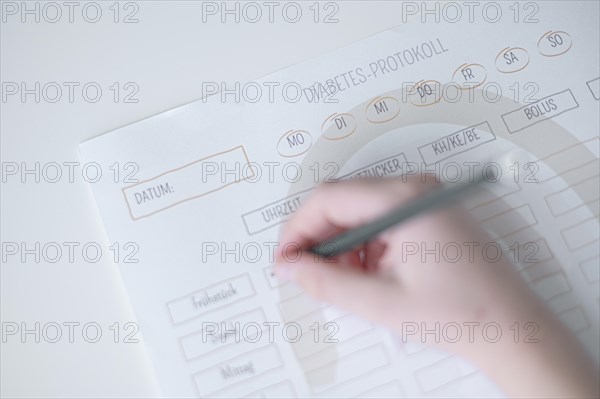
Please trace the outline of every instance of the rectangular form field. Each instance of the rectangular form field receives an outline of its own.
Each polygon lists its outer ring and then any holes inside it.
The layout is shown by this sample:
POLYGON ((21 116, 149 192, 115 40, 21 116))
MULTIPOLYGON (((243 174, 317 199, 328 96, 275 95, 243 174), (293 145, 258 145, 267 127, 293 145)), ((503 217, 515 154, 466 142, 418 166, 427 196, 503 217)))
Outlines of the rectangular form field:
POLYGON ((522 265, 525 268, 553 259, 554 256, 547 241, 543 238, 534 240, 518 241, 514 241, 508 245, 508 249, 510 252, 508 256, 512 259, 513 263, 517 263, 522 265))
POLYGON ((275 288, 282 284, 276 276, 274 272, 274 265, 270 265, 264 268, 263 269, 264 273, 268 283, 271 288, 275 288))
POLYGON ((571 291, 571 287, 566 277, 562 271, 531 282, 530 285, 535 292, 544 300, 548 300, 571 291))
POLYGON ((521 190, 521 186, 518 184, 491 184, 481 187, 485 189, 474 192, 469 196, 463 200, 467 209, 478 220, 486 220, 503 211, 512 208, 503 199, 514 194, 518 195, 521 190))
POLYGON ((568 111, 576 108, 579 106, 570 89, 548 96, 528 105, 502 115, 502 118, 507 128, 510 133, 515 133, 520 131, 535 124, 554 117, 568 111))
POLYGON ((584 274, 586 281, 591 284, 596 283, 600 281, 600 256, 596 256, 591 258, 590 258, 583 261, 579 264, 583 274, 584 274))
POLYGON ((426 165, 430 165, 479 146, 485 143, 495 140, 496 138, 487 121, 453 133, 418 148, 419 153, 426 165))
POLYGON ((330 364, 318 368, 306 373, 306 379, 313 393, 316 394, 353 379, 359 378, 363 375, 371 371, 391 363, 382 345, 378 344, 373 346, 362 349, 349 355, 345 356, 330 364), (336 380, 325 384, 319 383, 321 379, 320 376, 321 372, 327 375, 334 373, 339 377, 336 380))
POLYGON ((180 343, 186 360, 191 360, 202 356, 213 351, 237 342, 255 339, 260 332, 253 327, 258 324, 257 328, 265 329, 266 318, 262 309, 255 309, 251 311, 233 316, 227 319, 212 323, 203 323, 203 331, 198 331, 187 335, 180 338, 180 343), (246 325, 251 327, 246 330, 246 325))
POLYGON ((566 181, 579 181, 597 176, 599 168, 599 162, 597 157, 590 154, 587 146, 591 141, 579 143, 570 147, 552 154, 539 160, 553 166, 550 168, 541 168, 536 175, 540 183, 545 183, 560 176, 566 181))
POLYGON ((243 147, 239 146, 229 150, 206 157, 199 160, 166 172, 122 189, 132 220, 137 220, 154 214, 190 200, 201 197, 224 188, 230 185, 253 177, 251 169, 246 169, 249 162, 243 147), (239 170, 241 173, 225 173, 219 172, 222 168, 239 170), (245 177, 243 170, 250 174, 245 177), (237 169, 232 165, 238 165, 237 169))
POLYGON ((482 226, 497 236, 502 237, 512 234, 524 228, 537 224, 537 220, 533 214, 531 207, 527 204, 523 205, 496 215, 486 220, 482 221, 482 226))
POLYGON ((594 176, 584 180, 570 187, 548 195, 544 198, 553 216, 558 216, 566 213, 582 205, 596 200, 600 197, 599 186, 599 176, 594 176), (577 188, 583 194, 583 198, 579 196, 575 190, 577 188))
POLYGON ((302 337, 296 342, 292 346, 298 358, 302 358, 310 356, 325 348, 341 343, 372 330, 373 328, 372 324, 354 315, 350 314, 331 320, 323 320, 318 313, 312 313, 301 318, 293 321, 301 327, 302 337))
POLYGON ((595 216, 582 222, 570 227, 561 230, 561 234, 567 246, 571 251, 582 247, 599 239, 600 237, 600 233, 598 225, 598 220, 595 216))
POLYGON ((587 82, 586 83, 592 95, 596 100, 600 100, 600 77, 587 82))
POLYGON ((268 229, 288 220, 291 215, 302 205, 302 201, 308 192, 313 189, 309 189, 268 204, 258 209, 254 210, 242 215, 243 222, 249 235, 253 235, 268 229))
POLYGON ((520 271, 521 275, 527 283, 534 281, 538 281, 546 277, 553 275, 562 271, 562 269, 559 263, 555 261, 550 261, 548 262, 543 262, 530 264, 526 264, 520 271))
POLYGON ((172 322, 176 325, 208 312, 230 305, 251 296, 255 295, 255 290, 247 273, 193 292, 167 303, 167 307, 171 316, 172 322))
POLYGON ((407 160, 404 154, 401 153, 370 164, 347 174, 338 179, 341 180, 351 179, 361 177, 398 177, 405 173, 408 165, 407 160))
POLYGON ((295 320, 301 317, 317 311, 327 306, 326 304, 317 301, 311 298, 305 293, 300 294, 279 302, 278 306, 281 313, 285 316, 286 320, 295 320))
POLYGON ((283 366, 283 360, 275 345, 269 345, 269 346, 249 352, 194 374, 193 378, 200 396, 216 396, 217 392, 234 384, 244 382, 256 376, 277 368, 283 366))

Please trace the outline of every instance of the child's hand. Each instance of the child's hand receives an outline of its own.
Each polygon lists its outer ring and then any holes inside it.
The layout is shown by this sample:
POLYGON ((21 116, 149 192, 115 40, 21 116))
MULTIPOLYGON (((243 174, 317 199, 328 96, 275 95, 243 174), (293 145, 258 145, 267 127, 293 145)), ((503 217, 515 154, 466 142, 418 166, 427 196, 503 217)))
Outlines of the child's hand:
MULTIPOLYGON (((422 214, 383 233, 363 249, 344 254, 337 259, 327 262, 303 251, 298 261, 293 250, 297 245, 307 249, 312 243, 323 242, 336 233, 364 224, 419 196, 434 185, 421 183, 418 178, 404 182, 400 179, 353 180, 345 182, 325 184, 319 187, 284 227, 281 236, 280 248, 288 247, 287 256, 281 255, 276 271, 280 277, 294 279, 315 297, 347 309, 395 329, 397 333, 407 335, 413 322, 431 329, 437 321, 441 324, 471 322, 506 321, 520 313, 520 309, 530 303, 538 305, 512 265, 502 258, 490 263, 486 258, 497 258, 498 246, 459 209, 448 209, 422 214)), ((435 344, 435 334, 429 334, 426 338, 435 344)), ((412 334, 412 338, 421 338, 412 334)))
POLYGON ((574 395, 591 393, 589 380, 585 385, 589 372, 569 377, 580 391, 564 382, 564 362, 571 359, 587 366, 586 359, 567 331, 528 288, 510 262, 498 253, 500 247, 461 210, 453 207, 422 214, 386 231, 364 247, 330 260, 320 259, 308 252, 295 250, 324 242, 337 233, 366 223, 419 196, 434 185, 413 177, 404 182, 400 179, 361 179, 320 185, 282 229, 279 248, 284 250, 277 254, 275 271, 281 279, 295 281, 316 298, 356 313, 394 330, 403 340, 407 338, 430 344, 436 344, 467 357, 492 374, 510 393, 520 395, 574 395), (554 382, 539 380, 550 377, 543 370, 553 366, 563 376, 554 382), (557 342, 564 343, 567 347, 547 350, 557 342), (530 387, 529 381, 540 381, 544 389, 538 386, 530 387), (522 370, 520 376, 514 381, 516 369, 522 370), (431 332, 423 335, 425 329, 431 332))

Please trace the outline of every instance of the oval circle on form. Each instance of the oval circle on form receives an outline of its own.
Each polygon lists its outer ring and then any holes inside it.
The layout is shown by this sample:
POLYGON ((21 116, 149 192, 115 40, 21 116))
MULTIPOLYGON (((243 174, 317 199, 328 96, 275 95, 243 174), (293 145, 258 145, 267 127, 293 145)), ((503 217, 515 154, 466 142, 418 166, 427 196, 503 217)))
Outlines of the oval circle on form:
POLYGON ((503 73, 513 73, 519 71, 523 69, 528 65, 529 61, 529 55, 527 51, 523 48, 517 47, 511 48, 506 48, 501 51, 496 58, 495 62, 497 70, 503 73))
POLYGON ((400 112, 400 107, 399 102, 396 98, 389 96, 377 97, 370 101, 365 110, 367 118, 371 123, 383 123, 394 119, 400 112))
POLYGON ((353 134, 356 129, 356 123, 355 119, 351 114, 345 113, 339 114, 335 113, 326 119, 322 126, 322 131, 323 135, 326 139, 333 140, 337 140, 345 138, 353 134))
POLYGON ((569 34, 563 31, 549 31, 542 36, 538 42, 538 49, 540 53, 544 56, 548 57, 552 57, 560 55, 565 53, 571 49, 572 45, 572 40, 569 34))
POLYGON ((283 135, 279 140, 277 146, 277 150, 280 155, 287 158, 298 156, 308 151, 312 144, 312 138, 310 134, 303 130, 290 130, 283 135))
POLYGON ((452 81, 458 83, 461 89, 464 90, 474 89, 474 88, 478 87, 484 83, 487 77, 487 72, 485 68, 481 64, 473 63, 471 64, 464 64, 458 67, 454 72, 452 77, 452 81))

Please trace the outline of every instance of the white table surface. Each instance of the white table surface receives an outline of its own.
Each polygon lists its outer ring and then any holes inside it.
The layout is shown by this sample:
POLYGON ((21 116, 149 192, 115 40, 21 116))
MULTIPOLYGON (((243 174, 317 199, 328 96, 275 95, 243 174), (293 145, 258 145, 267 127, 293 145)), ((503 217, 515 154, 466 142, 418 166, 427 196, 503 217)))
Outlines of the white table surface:
MULTIPOLYGON (((88 184, 81 177, 81 165, 75 165, 75 181, 69 182, 65 162, 79 162, 77 147, 79 143, 114 129, 202 97, 202 82, 246 82, 400 24, 401 4, 396 1, 339 1, 338 23, 314 23, 308 7, 314 2, 301 2, 305 15, 298 24, 287 23, 276 9, 275 22, 237 23, 231 17, 223 24, 218 16, 202 21, 202 1, 136 1, 138 23, 114 23, 114 1, 98 1, 103 14, 98 23, 86 22, 81 13, 88 2, 74 2, 73 23, 69 22, 68 7, 59 1, 63 14, 56 24, 46 21, 55 18, 55 9, 44 7, 46 2, 27 2, 29 8, 40 7, 40 21, 36 23, 34 13, 21 22, 21 9, 13 16, 11 5, 22 6, 21 2, 3 2, 1 33, 1 81, 42 85, 55 81, 64 88, 63 95, 57 103, 46 101, 55 95, 48 91, 37 104, 33 95, 8 97, 1 102, 1 157, 5 166, 24 163, 32 169, 38 161, 41 167, 53 162, 63 165, 63 176, 58 183, 35 182, 32 174, 22 184, 20 176, 7 176, 1 187, 1 242, 36 244, 77 242, 76 259, 72 264, 65 253, 56 264, 41 259, 38 264, 30 254, 24 263, 17 255, 3 259, 1 267, 1 318, 5 332, 15 325, 32 329, 40 322, 40 343, 33 334, 5 335, 1 346, 1 397, 148 397, 157 395, 151 367, 142 343, 123 343, 123 324, 135 320, 116 266, 112 262, 107 240, 88 184), (136 103, 115 102, 110 87, 114 82, 133 82, 139 89, 136 103), (103 257, 96 263, 82 261, 80 249, 87 242, 102 244, 103 257), (81 93, 81 86, 94 81, 104 90, 98 103, 88 103, 81 93), (94 322, 102 328, 102 336, 97 343, 88 343, 82 336, 81 326, 94 322), (55 333, 52 322, 61 325, 63 335, 58 343, 50 343, 55 333), (77 82, 71 104, 64 82, 77 82), (74 327, 73 343, 67 336, 69 322, 80 323, 74 327), (111 328, 118 322, 121 333, 116 344, 111 328)), ((121 2, 119 20, 135 9, 121 2)), ((87 7, 87 13, 93 18, 94 9, 87 7)))

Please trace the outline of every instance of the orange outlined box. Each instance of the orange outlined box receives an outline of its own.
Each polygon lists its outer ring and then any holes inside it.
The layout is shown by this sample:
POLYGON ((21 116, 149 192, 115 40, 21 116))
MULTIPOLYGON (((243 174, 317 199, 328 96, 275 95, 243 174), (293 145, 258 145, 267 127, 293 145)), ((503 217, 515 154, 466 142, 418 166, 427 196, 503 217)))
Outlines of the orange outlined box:
POLYGON ((496 185, 488 185, 485 190, 481 190, 470 197, 464 200, 470 213, 480 220, 484 220, 497 214, 501 209, 506 210, 510 209, 509 205, 504 201, 506 197, 522 192, 522 188, 520 184, 516 183, 513 185, 504 184, 496 185))
POLYGON ((220 190, 228 186, 255 177, 243 146, 238 146, 229 150, 214 154, 171 170, 154 177, 123 188, 122 191, 132 220, 137 220, 150 216, 187 201, 195 199, 220 190), (231 171, 236 163, 235 173, 231 171))
POLYGON ((598 175, 598 159, 588 160, 587 157, 581 158, 581 152, 583 147, 593 147, 592 142, 599 140, 598 136, 594 138, 578 142, 537 160, 536 163, 544 163, 548 165, 561 165, 557 171, 551 168, 544 168, 540 170, 539 182, 544 183, 548 182, 560 176, 569 181, 568 176, 572 175, 571 177, 578 180, 587 176, 593 176, 598 175))
POLYGON ((600 175, 596 175, 585 179, 571 186, 545 196, 544 199, 553 216, 560 216, 578 208, 593 202, 599 199, 600 195, 598 191, 598 186, 600 175), (580 198, 574 189, 579 186, 582 190, 585 196, 584 198, 580 198))
POLYGON ((491 231, 501 238, 516 233, 521 230, 537 224, 538 222, 533 213, 531 206, 529 204, 525 204, 518 207, 506 210, 487 219, 480 221, 483 227, 491 231))

